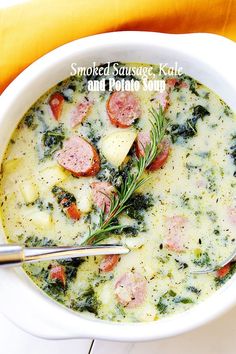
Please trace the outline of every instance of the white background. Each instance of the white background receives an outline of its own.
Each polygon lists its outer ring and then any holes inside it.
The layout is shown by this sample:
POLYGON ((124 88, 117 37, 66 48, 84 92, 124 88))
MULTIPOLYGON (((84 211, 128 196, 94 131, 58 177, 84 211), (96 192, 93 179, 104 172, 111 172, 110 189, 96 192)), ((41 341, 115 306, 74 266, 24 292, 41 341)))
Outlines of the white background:
POLYGON ((3 354, 91 354, 236 354, 236 307, 222 317, 209 324, 189 333, 173 338, 160 341, 141 343, 120 343, 100 341, 84 340, 70 340, 50 341, 34 337, 24 332, 8 321, 4 316, 0 314, 0 353, 3 354))

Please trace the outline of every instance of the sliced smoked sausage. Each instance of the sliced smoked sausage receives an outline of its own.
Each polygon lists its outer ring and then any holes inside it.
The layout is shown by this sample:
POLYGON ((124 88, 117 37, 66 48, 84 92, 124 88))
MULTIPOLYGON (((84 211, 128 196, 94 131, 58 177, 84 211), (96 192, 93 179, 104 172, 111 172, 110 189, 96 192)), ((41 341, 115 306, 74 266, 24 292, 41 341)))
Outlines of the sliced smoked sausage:
POLYGON ((119 261, 120 257, 119 255, 106 255, 101 262, 99 268, 101 272, 109 272, 113 270, 115 268, 119 261))
POLYGON ((100 168, 100 159, 98 154, 94 147, 87 141, 83 138, 78 136, 73 136, 68 140, 64 143, 64 147, 56 153, 56 158, 58 163, 67 170, 71 172, 75 177, 84 176, 95 176, 98 172, 100 168))
MULTIPOLYGON (((170 147, 170 143, 168 139, 164 139, 160 144, 160 151, 156 157, 153 161, 148 167, 149 172, 150 171, 155 171, 162 167, 165 163, 166 162, 169 155, 170 147)), ((150 143, 150 134, 147 132, 142 132, 138 134, 136 142, 136 153, 137 157, 144 156, 146 146, 150 143)))
POLYGON ((122 275, 116 283, 115 286, 115 294, 119 303, 124 306, 128 308, 134 308, 140 305, 144 302, 146 296, 147 288, 147 282, 145 278, 140 274, 136 272, 135 273, 129 272, 127 272, 122 275))
POLYGON ((79 123, 80 124, 89 113, 91 109, 92 105, 92 102, 89 101, 84 99, 84 100, 78 103, 75 108, 71 111, 70 124, 72 128, 76 127, 79 123))
POLYGON ((114 194, 114 188, 110 183, 106 182, 94 182, 91 184, 92 194, 92 198, 94 203, 98 208, 102 209, 104 208, 106 213, 108 213, 110 209, 111 202, 110 198, 112 194, 113 192, 114 194))
POLYGON ((53 116, 55 120, 59 120, 62 113, 62 111, 64 103, 64 96, 60 93, 59 92, 55 92, 50 96, 49 103, 50 108, 53 116))
POLYGON ((107 103, 107 112, 110 120, 112 124, 116 126, 121 128, 125 128, 131 126, 137 118, 139 118, 141 114, 141 110, 139 100, 132 92, 122 91, 112 93, 107 103))

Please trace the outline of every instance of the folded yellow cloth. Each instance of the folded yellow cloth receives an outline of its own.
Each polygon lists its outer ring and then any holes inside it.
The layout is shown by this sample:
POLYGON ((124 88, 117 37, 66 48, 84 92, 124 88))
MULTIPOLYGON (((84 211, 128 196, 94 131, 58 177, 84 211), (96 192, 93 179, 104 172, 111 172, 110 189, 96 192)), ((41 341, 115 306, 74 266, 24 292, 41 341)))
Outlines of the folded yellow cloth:
POLYGON ((22 0, 20 4, 0 9, 0 92, 27 66, 42 55, 65 43, 81 37, 103 32, 123 30, 137 30, 154 31, 170 33, 209 32, 226 36, 234 40, 236 39, 236 0, 230 0, 122 0, 38 0, 26 1, 22 0))

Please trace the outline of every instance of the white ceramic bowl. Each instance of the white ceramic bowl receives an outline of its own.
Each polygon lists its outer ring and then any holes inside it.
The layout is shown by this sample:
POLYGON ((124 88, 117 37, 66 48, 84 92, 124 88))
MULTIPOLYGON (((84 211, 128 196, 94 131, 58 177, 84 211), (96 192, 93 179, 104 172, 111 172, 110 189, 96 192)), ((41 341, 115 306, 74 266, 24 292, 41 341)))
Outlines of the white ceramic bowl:
MULTIPOLYGON (((70 64, 76 61, 80 66, 91 65, 93 61, 100 63, 111 61, 154 63, 168 63, 173 66, 176 60, 184 71, 206 85, 220 95, 232 108, 236 111, 236 76, 235 69, 236 45, 231 41, 219 36, 206 34, 169 35, 165 34, 142 32, 119 32, 99 35, 81 39, 65 45, 49 53, 34 63, 15 79, 2 95, 0 99, 0 159, 1 159, 9 139, 18 122, 29 107, 46 91, 55 84, 69 76, 71 71, 70 64)), ((48 338, 101 338, 110 340, 139 341, 158 339, 176 335, 193 329, 215 318, 231 307, 236 301, 236 278, 233 279, 204 302, 183 313, 151 323, 113 323, 97 320, 89 320, 67 309, 53 301, 36 288, 23 271, 19 269, 0 269, 0 310, 10 319, 23 329, 37 336, 48 338)), ((1 232, 1 243, 5 240, 1 232)))

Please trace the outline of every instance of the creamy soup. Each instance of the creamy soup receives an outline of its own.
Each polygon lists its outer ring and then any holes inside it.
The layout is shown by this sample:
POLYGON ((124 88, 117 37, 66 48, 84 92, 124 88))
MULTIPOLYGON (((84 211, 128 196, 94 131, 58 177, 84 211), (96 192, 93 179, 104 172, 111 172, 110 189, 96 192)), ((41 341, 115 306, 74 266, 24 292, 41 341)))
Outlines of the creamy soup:
MULTIPOLYGON (((16 129, 7 147, 2 166, 0 193, 1 217, 8 242, 24 244, 28 247, 43 246, 106 243, 125 244, 131 251, 126 255, 101 256, 27 264, 23 268, 36 285, 52 298, 74 311, 105 320, 138 322, 158 320, 163 317, 187 310, 213 293, 232 276, 235 269, 234 262, 211 274, 193 274, 192 271, 213 267, 230 255, 235 248, 236 208, 234 191, 236 183, 236 126, 234 113, 218 96, 196 80, 184 74, 179 77, 162 77, 167 84, 164 92, 140 90, 136 91, 90 92, 86 83, 94 77, 80 76, 71 77, 55 86, 39 99, 27 112, 16 129), (143 184, 139 186, 138 181, 147 177, 143 184), (128 197, 125 188, 132 192, 128 197)), ((158 78, 158 66, 118 63, 118 67, 151 67, 158 78)), ((137 79, 142 87, 142 78, 131 75, 125 77, 113 76, 116 81, 122 78, 128 81, 137 79)))

